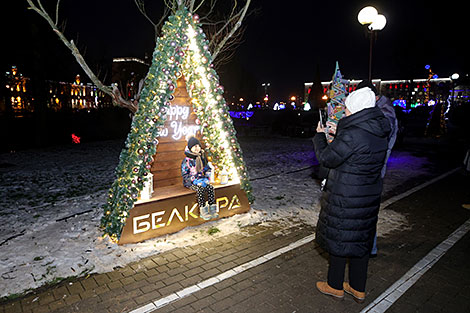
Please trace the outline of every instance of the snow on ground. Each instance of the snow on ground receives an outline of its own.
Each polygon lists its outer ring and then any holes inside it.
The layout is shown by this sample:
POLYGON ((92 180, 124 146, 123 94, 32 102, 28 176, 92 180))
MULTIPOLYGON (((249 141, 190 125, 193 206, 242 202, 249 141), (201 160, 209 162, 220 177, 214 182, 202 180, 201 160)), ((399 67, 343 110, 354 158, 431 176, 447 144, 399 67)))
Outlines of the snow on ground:
MULTIPOLYGON (((63 278, 97 272, 106 272, 142 258, 178 247, 201 243, 235 232, 244 233, 243 226, 259 223, 282 223, 287 227, 299 223, 316 224, 319 207, 320 189, 318 183, 311 175, 316 164, 311 140, 295 138, 242 138, 240 142, 249 171, 256 199, 249 213, 185 229, 175 234, 153 239, 142 243, 119 246, 103 238, 98 228, 107 191, 114 178, 114 170, 118 162, 123 141, 108 141, 0 154, 0 297, 20 293, 63 278), (216 228, 221 231, 209 236, 209 228, 216 228)), ((388 173, 385 180, 384 194, 392 194, 418 176, 423 179, 436 175, 431 161, 423 156, 417 156, 404 151, 396 151, 392 155, 388 173)), ((383 210, 380 216, 378 229, 379 237, 408 226, 406 217, 390 210, 383 210)))

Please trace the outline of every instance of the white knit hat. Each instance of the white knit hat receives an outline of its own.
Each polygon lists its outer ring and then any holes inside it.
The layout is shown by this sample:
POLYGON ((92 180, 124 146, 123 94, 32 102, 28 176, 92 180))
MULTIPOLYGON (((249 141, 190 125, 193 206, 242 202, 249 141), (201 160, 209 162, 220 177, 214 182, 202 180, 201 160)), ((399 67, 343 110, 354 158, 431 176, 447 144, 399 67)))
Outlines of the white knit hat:
POLYGON ((369 87, 365 87, 357 90, 353 92, 346 98, 345 103, 347 109, 353 114, 367 108, 371 108, 375 106, 376 99, 373 91, 369 87))

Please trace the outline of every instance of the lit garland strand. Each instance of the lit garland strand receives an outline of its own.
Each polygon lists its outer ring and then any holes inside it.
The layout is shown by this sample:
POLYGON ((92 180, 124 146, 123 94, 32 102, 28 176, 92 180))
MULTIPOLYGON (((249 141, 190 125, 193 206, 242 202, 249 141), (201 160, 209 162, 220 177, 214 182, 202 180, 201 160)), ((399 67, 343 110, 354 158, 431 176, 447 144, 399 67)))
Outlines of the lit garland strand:
POLYGON ((101 220, 101 225, 105 233, 114 240, 118 240, 129 213, 143 188, 145 177, 149 174, 161 130, 165 123, 167 110, 173 97, 173 93, 176 88, 176 80, 184 74, 187 86, 197 118, 203 127, 203 138, 208 149, 208 153, 217 174, 223 169, 228 170, 234 181, 240 183, 250 202, 254 200, 245 164, 242 157, 242 151, 235 137, 236 133, 223 96, 223 87, 219 84, 217 75, 212 66, 212 58, 208 50, 208 43, 198 21, 198 15, 193 15, 185 8, 181 8, 166 22, 162 29, 163 36, 158 39, 153 56, 153 60, 146 78, 139 102, 139 107, 133 119, 130 132, 126 140, 125 146, 120 155, 120 161, 116 171, 117 178, 110 189, 107 202, 104 206, 104 214, 101 220))

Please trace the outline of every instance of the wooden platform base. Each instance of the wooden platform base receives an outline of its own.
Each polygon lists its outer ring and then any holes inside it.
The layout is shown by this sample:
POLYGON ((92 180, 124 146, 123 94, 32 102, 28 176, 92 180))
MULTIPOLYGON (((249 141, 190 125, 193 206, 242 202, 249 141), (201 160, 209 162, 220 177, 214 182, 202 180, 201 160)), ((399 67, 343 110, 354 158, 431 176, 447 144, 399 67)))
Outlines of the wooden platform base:
MULTIPOLYGON (((188 226, 195 226, 207 222, 199 217, 199 207, 196 201, 195 192, 181 186, 170 186, 158 188, 158 193, 152 199, 145 201, 138 201, 130 212, 129 216, 124 227, 118 244, 122 244, 135 243, 166 234, 177 232, 188 226)), ((215 189, 215 194, 220 218, 226 217, 249 211, 249 203, 245 193, 241 188, 239 184, 229 184, 227 185, 214 185, 215 189)))

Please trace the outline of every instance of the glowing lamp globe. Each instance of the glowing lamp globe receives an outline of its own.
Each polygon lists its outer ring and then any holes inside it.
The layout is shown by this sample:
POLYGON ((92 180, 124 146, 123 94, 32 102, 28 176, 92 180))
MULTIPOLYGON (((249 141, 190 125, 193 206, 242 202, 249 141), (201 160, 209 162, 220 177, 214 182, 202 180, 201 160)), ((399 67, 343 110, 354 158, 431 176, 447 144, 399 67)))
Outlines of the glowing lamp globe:
POLYGON ((374 22, 375 18, 378 14, 378 10, 371 6, 366 6, 368 7, 364 7, 358 14, 358 20, 360 24, 364 25, 371 24, 374 22))
POLYGON ((384 15, 379 14, 375 16, 374 21, 367 27, 371 30, 381 30, 385 27, 386 23, 386 19, 384 15))

